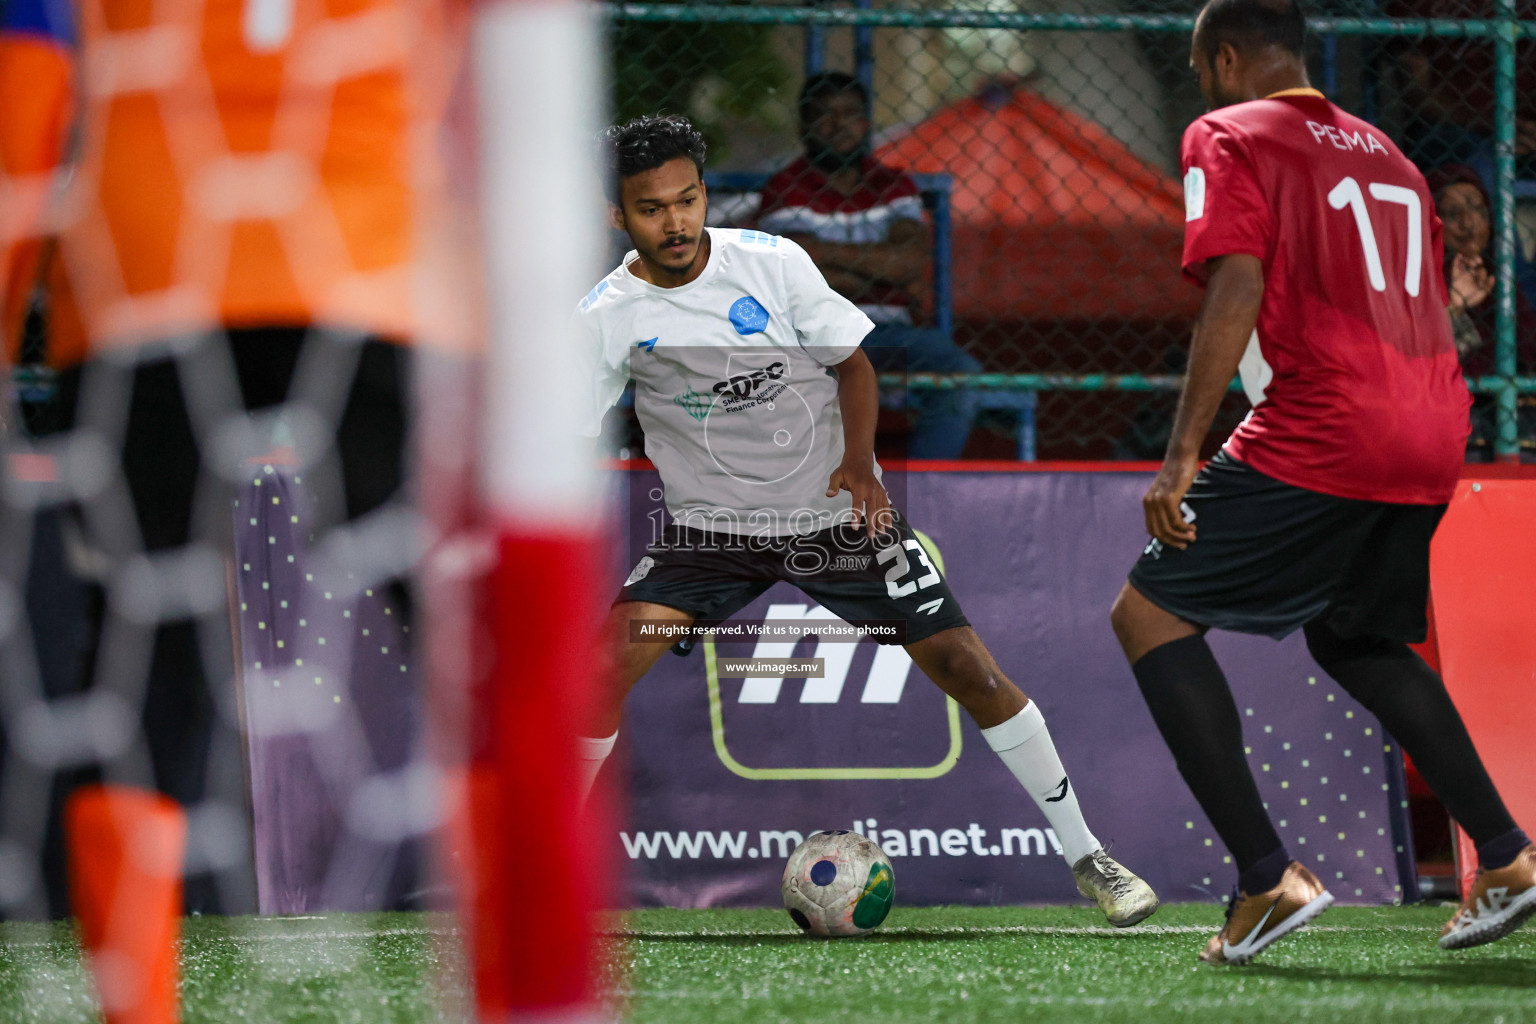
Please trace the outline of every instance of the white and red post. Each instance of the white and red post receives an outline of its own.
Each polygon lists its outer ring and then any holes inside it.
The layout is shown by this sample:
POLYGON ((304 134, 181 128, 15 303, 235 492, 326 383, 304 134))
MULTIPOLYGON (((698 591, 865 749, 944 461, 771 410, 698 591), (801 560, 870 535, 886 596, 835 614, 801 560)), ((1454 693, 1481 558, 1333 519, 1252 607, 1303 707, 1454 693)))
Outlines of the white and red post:
POLYGON ((604 1016, 596 988, 597 949, 594 929, 601 875, 600 844, 578 806, 576 733, 596 681, 601 551, 601 487, 590 441, 581 437, 588 388, 569 329, 575 304, 595 282, 604 248, 602 189, 593 157, 605 83, 598 21, 588 5, 567 0, 495 0, 477 10, 473 54, 478 107, 489 346, 484 384, 483 470, 486 506, 497 537, 497 560, 485 608, 495 644, 494 664, 475 712, 479 734, 470 775, 470 801, 477 865, 469 914, 480 1022, 590 1022, 604 1016))

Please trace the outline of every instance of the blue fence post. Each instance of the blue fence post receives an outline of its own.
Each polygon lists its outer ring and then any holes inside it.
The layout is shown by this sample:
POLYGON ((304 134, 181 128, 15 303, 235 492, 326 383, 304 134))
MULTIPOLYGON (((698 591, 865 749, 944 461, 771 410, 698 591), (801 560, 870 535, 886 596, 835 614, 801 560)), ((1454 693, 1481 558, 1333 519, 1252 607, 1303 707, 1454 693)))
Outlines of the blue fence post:
MULTIPOLYGON (((825 69, 825 27, 818 23, 808 21, 805 25, 804 34, 804 75, 808 77, 825 69)), ((807 6, 814 7, 819 6, 818 0, 810 0, 807 6)))
POLYGON ((1337 101, 1339 85, 1338 78, 1338 37, 1335 33, 1322 36, 1322 91, 1331 101, 1337 101))
MULTIPOLYGON (((872 26, 861 24, 854 28, 854 45, 855 75, 864 87, 872 109, 875 95, 873 78, 874 70, 874 57, 873 52, 874 30, 872 26)), ((857 7, 861 9, 870 9, 872 0, 858 0, 857 7)), ((873 123, 874 110, 870 109, 869 114, 873 123)))
POLYGON ((920 175, 925 187, 933 187, 934 203, 932 211, 934 239, 933 246, 933 277, 935 320, 936 326, 947 335, 953 336, 952 245, 951 197, 952 177, 946 174, 920 175))
POLYGON ((1498 461, 1519 461, 1519 440, 1517 426, 1515 272, 1515 98, 1516 41, 1519 33, 1515 0, 1496 0, 1495 73, 1495 253, 1497 288, 1496 327, 1496 373, 1502 379, 1496 394, 1496 423, 1495 456, 1498 461))

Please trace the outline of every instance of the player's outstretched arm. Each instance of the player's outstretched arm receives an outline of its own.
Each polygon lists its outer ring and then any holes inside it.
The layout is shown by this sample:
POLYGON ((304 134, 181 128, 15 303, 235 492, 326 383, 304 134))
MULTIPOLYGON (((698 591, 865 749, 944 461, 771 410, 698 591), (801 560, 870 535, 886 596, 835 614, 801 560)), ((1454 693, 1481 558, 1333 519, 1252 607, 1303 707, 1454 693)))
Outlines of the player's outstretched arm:
POLYGON ((1233 254, 1210 260, 1207 291, 1194 328, 1189 364, 1164 462, 1143 500, 1147 532, 1166 545, 1182 549, 1195 540, 1195 526, 1185 521, 1179 506, 1198 470, 1200 448, 1239 364, 1257 322, 1264 289, 1262 262, 1247 254, 1233 254))
POLYGON ((835 366, 839 384, 838 398, 844 427, 844 455, 841 465, 831 474, 826 495, 833 498, 841 489, 852 493, 853 525, 858 526, 862 522, 871 537, 890 525, 890 500, 874 472, 874 441, 878 404, 878 389, 875 371, 863 349, 856 349, 850 356, 835 366))

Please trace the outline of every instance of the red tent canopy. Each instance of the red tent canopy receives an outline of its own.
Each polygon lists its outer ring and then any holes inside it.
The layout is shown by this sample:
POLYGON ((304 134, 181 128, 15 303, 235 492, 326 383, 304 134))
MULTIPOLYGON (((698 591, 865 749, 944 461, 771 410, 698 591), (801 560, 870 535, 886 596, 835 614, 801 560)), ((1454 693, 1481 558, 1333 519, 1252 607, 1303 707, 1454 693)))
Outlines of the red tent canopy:
POLYGON ((1000 84, 940 110, 902 136, 881 147, 876 155, 883 163, 920 173, 946 173, 952 176, 954 310, 957 317, 983 320, 1098 319, 1161 319, 1191 316, 1198 305, 1197 290, 1181 280, 1179 267, 1183 228, 1182 195, 1175 180, 1142 160, 1100 126, 1062 109, 1024 87, 1000 84))

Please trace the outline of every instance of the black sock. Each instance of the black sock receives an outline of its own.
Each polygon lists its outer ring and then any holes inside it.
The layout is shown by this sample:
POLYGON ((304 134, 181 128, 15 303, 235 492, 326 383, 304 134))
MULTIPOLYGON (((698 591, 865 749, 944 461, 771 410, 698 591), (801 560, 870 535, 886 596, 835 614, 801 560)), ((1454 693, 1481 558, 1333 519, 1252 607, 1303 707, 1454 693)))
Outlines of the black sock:
POLYGON ((1380 721, 1406 752, 1427 784, 1478 848, 1501 841, 1518 828, 1489 777, 1440 676, 1404 643, 1372 637, 1342 638, 1318 620, 1305 626, 1309 649, 1320 666, 1380 721))
MULTIPOLYGON (((1203 636, 1196 635, 1161 645, 1147 653, 1132 666, 1139 687, 1187 785, 1233 857, 1240 874, 1270 861, 1276 853, 1283 857, 1281 872, 1289 860, 1265 810, 1245 756, 1239 714, 1224 676, 1203 636)), ((1273 883, 1250 891, 1263 892, 1278 883, 1278 874, 1273 883)))
POLYGON ((1262 858, 1239 874, 1238 887, 1241 892, 1251 895, 1266 892, 1277 887, 1291 861, 1288 852, 1282 846, 1274 852, 1262 858))
POLYGON ((1493 870, 1508 866, 1531 841, 1523 830, 1516 828, 1509 832, 1477 847, 1479 866, 1484 869, 1493 870))

